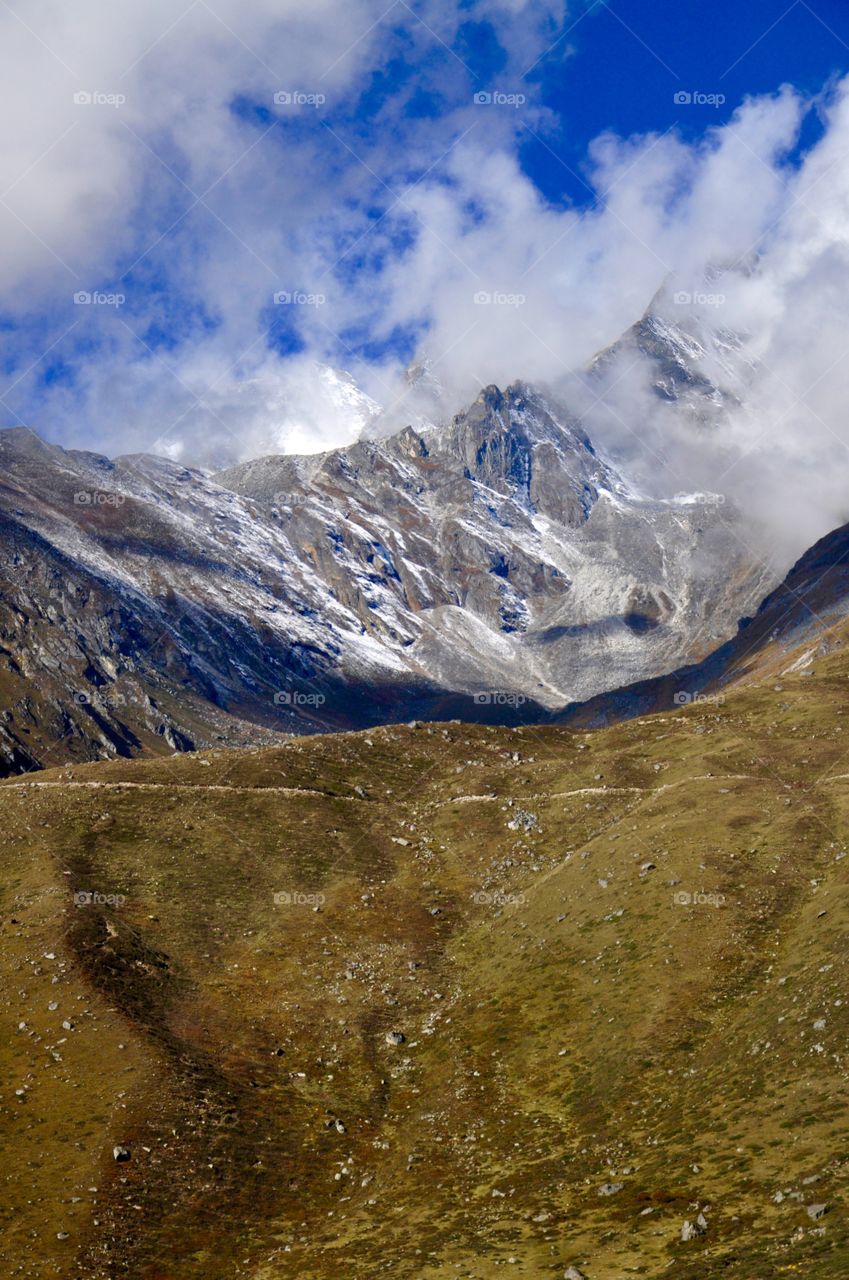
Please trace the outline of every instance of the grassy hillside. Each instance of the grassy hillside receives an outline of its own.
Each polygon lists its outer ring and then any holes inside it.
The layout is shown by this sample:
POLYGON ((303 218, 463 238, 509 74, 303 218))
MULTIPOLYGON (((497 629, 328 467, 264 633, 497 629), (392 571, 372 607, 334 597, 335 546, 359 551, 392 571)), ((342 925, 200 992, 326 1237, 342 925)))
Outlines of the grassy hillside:
POLYGON ((849 1172, 849 999, 845 987, 849 917, 849 659, 838 649, 797 675, 596 733, 435 725, 295 741, 282 748, 64 768, 0 785, 3 846, 0 1014, 0 1259, 8 1276, 64 1280, 332 1280, 338 1277, 561 1277, 572 1266, 592 1280, 674 1275, 678 1280, 846 1277, 849 1268, 845 1188, 849 1172), (702 1212, 708 1230, 684 1242, 681 1227, 702 1212))

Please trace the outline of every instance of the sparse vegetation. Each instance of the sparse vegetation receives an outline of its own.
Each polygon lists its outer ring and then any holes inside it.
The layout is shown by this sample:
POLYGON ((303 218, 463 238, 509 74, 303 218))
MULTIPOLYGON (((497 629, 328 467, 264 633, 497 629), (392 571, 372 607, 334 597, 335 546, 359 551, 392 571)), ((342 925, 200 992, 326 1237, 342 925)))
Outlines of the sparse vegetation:
POLYGON ((11 1277, 160 1280, 368 1277, 562 1277, 571 1266, 591 1280, 665 1276, 757 1280, 792 1274, 838 1279, 849 1271, 843 1190, 849 1170, 846 962, 849 807, 844 719, 849 662, 839 648, 817 662, 815 675, 737 688, 722 705, 698 704, 596 733, 429 724, 296 741, 279 748, 66 767, 3 784, 2 1037, 3 1269, 11 1277))

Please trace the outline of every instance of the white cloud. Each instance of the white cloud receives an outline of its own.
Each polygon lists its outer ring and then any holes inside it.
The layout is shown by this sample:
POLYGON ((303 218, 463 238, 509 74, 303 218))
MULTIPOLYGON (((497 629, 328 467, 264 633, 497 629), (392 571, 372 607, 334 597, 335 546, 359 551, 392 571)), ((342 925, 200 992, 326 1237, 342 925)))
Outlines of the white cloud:
POLYGON ((7 422, 32 406, 35 426, 71 443, 116 451, 156 447, 192 459, 344 443, 362 420, 362 404, 339 406, 340 385, 314 374, 315 362, 344 367, 400 423, 404 385, 397 358, 363 355, 363 335, 381 352, 399 331, 416 331, 453 410, 485 384, 522 378, 551 384, 580 403, 573 373, 635 321, 661 284, 698 291, 707 266, 747 265, 722 279, 727 301, 701 321, 747 334, 744 407, 708 436, 679 414, 659 411, 645 368, 619 369, 620 382, 590 419, 603 444, 628 455, 660 487, 720 487, 781 531, 788 554, 849 514, 841 494, 848 441, 843 350, 849 283, 849 179, 841 158, 849 141, 849 108, 841 88, 824 100, 824 137, 799 166, 786 163, 809 103, 791 89, 744 104, 729 125, 690 145, 677 135, 597 139, 586 171, 598 201, 580 210, 549 205, 522 171, 517 155, 529 128, 556 149, 555 133, 521 74, 549 48, 565 57, 563 2, 436 3, 386 14, 385 0, 198 0, 193 4, 32 0, 20 17, 0 8, 0 147, 2 151, 0 308, 10 322, 11 391, 1 391, 7 422), (479 82, 461 60, 460 25, 493 21, 507 55, 498 87, 529 98, 519 106, 475 105, 479 82), (285 312, 307 345, 294 359, 270 349, 266 331, 285 316, 272 300, 278 290, 322 293, 326 302, 285 312), (370 100, 368 121, 356 105, 371 76, 403 56, 418 74, 370 100), (125 290, 126 307, 73 306, 75 290, 125 290), (274 102, 275 92, 326 95, 329 109, 274 102), (123 96, 123 103, 74 104, 74 93, 123 96), (60 358, 64 374, 39 387, 44 368, 60 358), (433 112, 410 111, 416 93, 433 102, 433 112))
MULTIPOLYGON (((22 406, 35 405, 44 352, 67 361, 74 378, 53 383, 43 399, 43 426, 64 438, 145 447, 179 421, 199 420, 184 412, 197 394, 233 413, 233 433, 241 436, 242 379, 270 387, 269 414, 295 375, 267 351, 272 294, 281 289, 325 289, 330 304, 321 313, 298 313, 314 348, 344 361, 345 350, 337 335, 346 317, 358 318, 358 298, 326 272, 367 227, 362 211, 393 189, 400 192, 447 151, 471 114, 475 77, 451 49, 461 23, 488 16, 513 55, 518 75, 524 57, 546 48, 563 3, 481 5, 430 3, 416 8, 377 0, 200 0, 180 8, 168 0, 63 3, 59 0, 32 0, 24 15, 0 8, 0 228, 5 250, 0 267, 0 310, 15 325, 18 368, 2 401, 10 422, 22 406), (357 99, 372 75, 401 57, 422 71, 375 106, 371 128, 357 123, 357 99), (74 310, 73 294, 101 287, 126 293, 126 308, 74 310), (432 95, 442 109, 432 118, 416 119, 405 111, 414 90, 432 95)), ((499 137, 513 127, 496 111, 474 121, 499 137)))

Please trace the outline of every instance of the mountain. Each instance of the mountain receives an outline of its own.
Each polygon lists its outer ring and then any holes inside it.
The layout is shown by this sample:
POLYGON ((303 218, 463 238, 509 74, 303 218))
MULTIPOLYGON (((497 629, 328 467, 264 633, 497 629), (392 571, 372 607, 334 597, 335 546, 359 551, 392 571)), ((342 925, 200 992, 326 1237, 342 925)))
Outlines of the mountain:
POLYGON ((743 405, 759 363, 751 348, 751 335, 731 327, 722 317, 726 299, 723 288, 732 288, 740 267, 709 272, 694 291, 675 291, 667 284, 661 288, 644 314, 621 338, 594 358, 589 369, 589 384, 600 390, 603 398, 621 384, 631 390, 632 379, 649 390, 657 413, 673 412, 684 427, 710 428, 718 426, 730 411, 743 405))
POLYGON ((293 543, 307 549, 322 578, 382 643, 398 647, 405 660, 419 664, 444 687, 477 693, 495 689, 554 707, 601 684, 610 687, 627 670, 664 669, 674 652, 708 650, 737 621, 741 599, 757 600, 766 580, 741 542, 738 513, 715 506, 707 494, 664 503, 642 497, 598 454, 578 423, 539 394, 518 383, 506 391, 488 387, 468 412, 427 433, 405 430, 394 437, 304 459, 260 459, 222 473, 219 481, 278 515, 293 543))
POLYGON ((4 708, 0 747, 7 771, 60 760, 188 748, 196 742, 244 745, 279 740, 281 732, 341 726, 397 715, 399 707, 436 694, 377 646, 307 565, 302 565, 285 536, 251 505, 198 472, 164 460, 140 456, 112 460, 48 446, 27 430, 0 432, 0 531, 4 566, 0 573, 0 679, 4 708), (345 651, 344 685, 337 659, 345 651))
POLYGON ((589 734, 561 728, 418 725, 294 740, 281 747, 61 768, 1 784, 0 1041, 0 1255, 6 1275, 71 1280, 350 1280, 585 1276, 747 1280, 792 1275, 841 1280, 849 1273, 846 941, 849 932, 846 728, 847 650, 839 649, 771 686, 736 688, 717 706, 693 705, 589 734))
POLYGON ((777 589, 768 595, 753 617, 743 618, 736 636, 699 663, 687 665, 659 678, 641 681, 566 709, 559 719, 567 723, 596 726, 693 702, 720 703, 730 687, 772 681, 794 673, 811 675, 820 659, 849 641, 849 524, 824 537, 800 559, 777 589))
POLYGON ((57 761, 199 746, 270 743, 282 733, 349 728, 419 716, 512 722, 545 718, 553 709, 708 654, 774 584, 746 549, 740 514, 697 494, 671 502, 642 497, 595 449, 578 421, 542 394, 518 383, 504 391, 489 387, 465 413, 425 432, 406 428, 390 437, 316 455, 261 458, 213 476, 171 461, 138 455, 111 459, 48 445, 24 428, 0 433, 0 531, 5 567, 0 585, 0 681, 5 707, 0 746, 6 772, 57 761))

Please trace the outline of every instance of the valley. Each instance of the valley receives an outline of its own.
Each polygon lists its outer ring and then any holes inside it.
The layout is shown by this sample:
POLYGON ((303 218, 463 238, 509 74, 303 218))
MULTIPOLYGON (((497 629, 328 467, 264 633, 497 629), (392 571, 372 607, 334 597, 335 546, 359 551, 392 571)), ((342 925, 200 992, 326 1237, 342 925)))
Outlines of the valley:
POLYGON ((63 767, 0 785, 4 826, 2 1143, 5 1155, 1 1256, 9 1276, 151 1280, 357 1276, 561 1276, 572 1266, 592 1280, 647 1276, 770 1278, 781 1274, 845 1275, 849 1246, 841 1196, 849 1168, 845 1065, 849 1033, 845 995, 849 745, 845 740, 849 667, 839 646, 805 671, 733 687, 723 702, 700 703, 590 733, 564 728, 420 724, 290 741, 281 747, 63 767))

